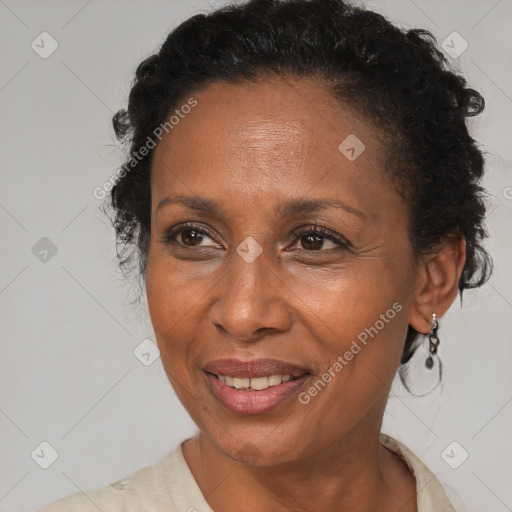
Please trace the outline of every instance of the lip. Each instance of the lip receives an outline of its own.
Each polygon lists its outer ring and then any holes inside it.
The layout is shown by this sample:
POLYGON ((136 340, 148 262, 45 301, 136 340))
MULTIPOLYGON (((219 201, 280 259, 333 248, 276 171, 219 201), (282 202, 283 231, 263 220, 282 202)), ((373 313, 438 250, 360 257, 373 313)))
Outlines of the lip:
POLYGON ((211 373, 205 373, 209 383, 209 388, 213 395, 221 405, 234 414, 247 416, 265 413, 269 412, 279 407, 287 402, 297 395, 307 380, 309 380, 310 374, 306 373, 296 379, 276 385, 260 391, 248 391, 232 388, 218 379, 217 376, 211 373))
POLYGON ((210 391, 219 403, 232 413, 239 415, 254 415, 269 412, 281 406, 297 395, 310 376, 310 371, 304 367, 291 363, 274 359, 261 358, 248 361, 243 361, 236 359, 225 359, 213 361, 205 365, 203 369, 208 380, 210 391), (274 375, 291 375, 294 379, 260 391, 236 389, 224 383, 217 378, 218 374, 242 378, 253 378, 274 375))
POLYGON ((224 359, 212 361, 206 364, 203 368, 205 372, 217 375, 218 374, 241 378, 254 378, 273 375, 289 375, 296 378, 302 377, 306 373, 310 373, 308 369, 295 364, 275 359, 264 358, 252 359, 254 360, 244 361, 237 359, 224 359))

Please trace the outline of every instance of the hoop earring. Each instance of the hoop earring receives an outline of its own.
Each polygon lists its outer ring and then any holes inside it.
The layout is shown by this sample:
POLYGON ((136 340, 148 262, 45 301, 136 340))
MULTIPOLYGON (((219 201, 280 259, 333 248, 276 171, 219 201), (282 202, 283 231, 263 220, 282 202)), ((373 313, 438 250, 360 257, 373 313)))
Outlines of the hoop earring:
POLYGON ((440 343, 440 339, 437 335, 438 327, 438 322, 435 313, 432 313, 431 328, 429 335, 428 334, 429 340, 429 355, 426 360, 425 363, 426 368, 430 370, 434 367, 434 363, 433 357, 437 356, 437 350, 440 343))

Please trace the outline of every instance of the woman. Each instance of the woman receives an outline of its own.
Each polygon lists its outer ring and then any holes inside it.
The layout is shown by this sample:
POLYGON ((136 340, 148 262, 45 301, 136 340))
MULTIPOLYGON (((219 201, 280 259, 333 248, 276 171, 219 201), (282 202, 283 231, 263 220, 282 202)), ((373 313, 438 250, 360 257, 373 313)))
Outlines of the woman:
POLYGON ((380 432, 389 390, 397 370, 404 370, 420 342, 429 344, 425 371, 440 374, 438 322, 461 291, 485 283, 492 267, 484 247, 483 158, 464 121, 484 108, 483 98, 449 69, 431 34, 420 30, 401 31, 378 14, 331 0, 252 1, 188 19, 170 34, 159 52, 139 64, 127 111, 117 112, 113 123, 119 139, 130 144, 131 153, 111 194, 121 267, 128 272, 136 260, 146 287, 150 315, 166 373, 179 398, 199 428, 198 434, 182 443, 159 462, 100 490, 77 494, 43 508, 41 512, 74 511, 311 511, 447 512, 455 510, 438 480, 407 446, 380 432))

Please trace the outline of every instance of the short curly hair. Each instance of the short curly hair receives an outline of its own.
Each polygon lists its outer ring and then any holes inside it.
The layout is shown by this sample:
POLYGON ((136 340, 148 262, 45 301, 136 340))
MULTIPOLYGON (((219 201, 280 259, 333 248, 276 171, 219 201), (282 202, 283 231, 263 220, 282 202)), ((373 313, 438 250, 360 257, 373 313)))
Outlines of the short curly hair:
MULTIPOLYGON (((112 220, 116 235, 116 251, 120 266, 125 276, 138 267, 138 275, 145 279, 150 236, 151 206, 150 179, 153 148, 139 154, 156 129, 188 95, 218 81, 234 83, 254 82, 280 76, 315 78, 324 83, 341 102, 354 108, 376 127, 386 141, 385 170, 409 209, 411 243, 416 255, 434 251, 447 236, 463 237, 466 242, 466 260, 458 286, 462 301, 462 290, 482 285, 492 273, 492 261, 484 247, 485 191, 480 184, 484 169, 483 153, 468 132, 465 117, 478 115, 484 108, 484 98, 476 91, 467 87, 463 77, 450 70, 446 57, 436 47, 436 38, 424 29, 399 29, 380 14, 336 0, 252 0, 243 4, 229 5, 207 14, 195 15, 172 30, 158 52, 139 63, 130 93, 128 107, 114 114, 113 125, 117 139, 129 147, 129 156, 108 198, 115 214, 112 220)), ((416 348, 417 330, 409 326, 402 353, 401 367, 409 361, 416 348)))

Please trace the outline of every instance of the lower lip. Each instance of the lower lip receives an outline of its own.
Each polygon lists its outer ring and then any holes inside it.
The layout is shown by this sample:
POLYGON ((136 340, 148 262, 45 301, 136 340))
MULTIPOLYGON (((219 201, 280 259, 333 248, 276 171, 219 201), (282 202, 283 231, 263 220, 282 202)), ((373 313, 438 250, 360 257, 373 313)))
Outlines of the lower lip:
POLYGON ((210 383, 210 389, 218 401, 231 412, 240 415, 251 415, 263 413, 271 411, 277 408, 299 393, 300 389, 309 378, 309 374, 305 374, 300 378, 279 384, 260 391, 245 391, 230 387, 221 381, 213 374, 206 373, 210 383))

